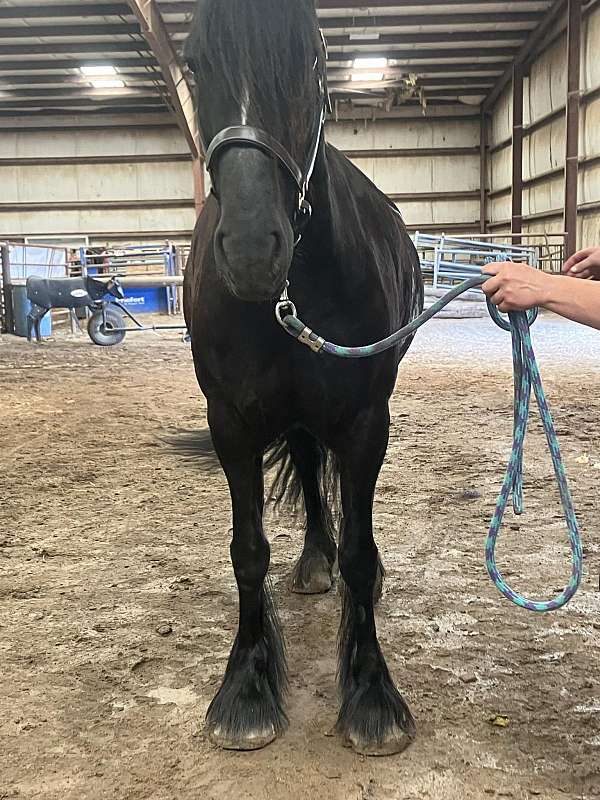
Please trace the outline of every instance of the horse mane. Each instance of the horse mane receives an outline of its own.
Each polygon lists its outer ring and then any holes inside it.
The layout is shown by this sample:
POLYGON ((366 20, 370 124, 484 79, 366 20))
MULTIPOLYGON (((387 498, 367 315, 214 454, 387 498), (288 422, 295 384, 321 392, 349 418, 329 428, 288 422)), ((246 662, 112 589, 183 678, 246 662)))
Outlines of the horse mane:
POLYGON ((315 85, 313 70, 315 56, 319 56, 323 74, 326 68, 322 56, 314 0, 199 0, 185 47, 185 58, 198 75, 206 66, 222 81, 235 102, 240 105, 250 99, 250 112, 258 124, 266 127, 275 113, 289 123, 307 126, 310 120, 305 120, 307 105, 314 105, 315 85))

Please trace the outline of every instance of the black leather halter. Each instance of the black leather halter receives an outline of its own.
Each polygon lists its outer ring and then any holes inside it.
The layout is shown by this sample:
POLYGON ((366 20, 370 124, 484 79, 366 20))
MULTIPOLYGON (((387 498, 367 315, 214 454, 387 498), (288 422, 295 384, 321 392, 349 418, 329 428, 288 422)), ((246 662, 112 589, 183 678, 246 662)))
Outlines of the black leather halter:
POLYGON ((291 176, 301 193, 303 188, 303 173, 299 166, 287 151, 276 139, 266 132, 260 129, 245 125, 228 127, 217 133, 210 144, 206 153, 206 168, 210 171, 215 156, 222 150, 229 147, 239 145, 257 148, 277 158, 291 176))
MULTIPOLYGON (((298 202, 293 221, 293 226, 299 243, 302 230, 310 218, 312 210, 306 196, 323 134, 326 112, 331 110, 329 94, 327 88, 326 76, 319 76, 322 99, 316 134, 307 158, 306 166, 303 170, 283 145, 266 131, 249 125, 240 125, 227 127, 216 134, 206 149, 205 158, 206 167, 210 174, 217 155, 224 150, 231 147, 249 147, 258 149, 275 158, 294 182, 298 195, 298 202)), ((325 56, 326 64, 326 47, 324 38, 321 32, 325 56)), ((319 59, 315 59, 315 72, 319 59)))

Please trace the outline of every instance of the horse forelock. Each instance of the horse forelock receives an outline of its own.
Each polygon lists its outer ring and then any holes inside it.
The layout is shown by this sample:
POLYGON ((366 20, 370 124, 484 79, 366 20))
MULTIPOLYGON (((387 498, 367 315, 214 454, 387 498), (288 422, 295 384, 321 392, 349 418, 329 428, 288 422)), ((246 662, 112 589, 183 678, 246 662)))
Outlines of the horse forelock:
POLYGON ((203 70, 211 69, 211 93, 223 92, 248 114, 252 122, 270 131, 284 120, 288 129, 293 126, 295 135, 309 134, 313 122, 307 109, 317 98, 317 86, 313 70, 316 57, 320 59, 319 69, 325 70, 321 50, 314 0, 199 0, 185 48, 185 56, 201 81, 203 70))

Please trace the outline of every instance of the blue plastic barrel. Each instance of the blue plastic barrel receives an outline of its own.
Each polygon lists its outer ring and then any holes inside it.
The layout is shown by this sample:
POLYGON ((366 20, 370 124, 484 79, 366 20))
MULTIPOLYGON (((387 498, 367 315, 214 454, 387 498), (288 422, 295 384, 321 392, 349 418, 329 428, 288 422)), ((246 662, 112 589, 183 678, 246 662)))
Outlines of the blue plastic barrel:
MULTIPOLYGON (((14 334, 21 337, 27 337, 27 319, 31 306, 27 296, 26 286, 22 285, 11 285, 11 291, 14 326, 14 334)), ((40 329, 42 337, 49 337, 52 333, 51 313, 49 311, 41 322, 40 329)))

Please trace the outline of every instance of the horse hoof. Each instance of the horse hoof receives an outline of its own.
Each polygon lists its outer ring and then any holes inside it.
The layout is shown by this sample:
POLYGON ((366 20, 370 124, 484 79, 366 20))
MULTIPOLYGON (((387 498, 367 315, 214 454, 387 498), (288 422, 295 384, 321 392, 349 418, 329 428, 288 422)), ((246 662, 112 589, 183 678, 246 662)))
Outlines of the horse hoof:
POLYGON ((407 749, 415 738, 395 725, 386 735, 382 741, 369 741, 352 732, 346 734, 344 741, 344 746, 351 748, 358 754, 369 757, 381 757, 397 755, 407 749))
POLYGON ((294 593, 310 595, 327 593, 332 587, 332 569, 325 555, 319 552, 307 553, 303 553, 294 568, 291 580, 291 589, 294 593))
POLYGON ((222 749, 238 751, 252 751, 261 749, 272 743, 277 737, 274 725, 262 730, 251 731, 243 735, 234 735, 218 727, 209 732, 209 737, 211 742, 222 749))

